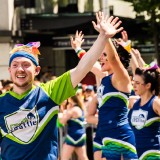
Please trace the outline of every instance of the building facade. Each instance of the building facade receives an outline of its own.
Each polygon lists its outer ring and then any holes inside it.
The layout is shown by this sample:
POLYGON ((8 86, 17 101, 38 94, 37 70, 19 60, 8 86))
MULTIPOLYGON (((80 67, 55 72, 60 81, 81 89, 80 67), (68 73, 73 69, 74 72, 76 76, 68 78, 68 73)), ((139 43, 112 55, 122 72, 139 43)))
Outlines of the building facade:
MULTIPOLYGON (((128 32, 131 39, 135 38, 141 34, 139 30, 140 25, 135 22, 135 18, 136 14, 133 12, 133 8, 130 3, 119 0, 53 0, 0 0, 1 4, 0 9, 0 18, 4 23, 0 23, 0 57, 1 55, 0 63, 0 79, 5 79, 9 78, 8 70, 9 51, 14 45, 16 43, 27 43, 31 41, 40 41, 41 43, 40 52, 41 50, 40 64, 42 67, 42 73, 48 71, 52 73, 53 75, 58 76, 68 70, 76 66, 79 60, 72 49, 70 45, 70 41, 69 37, 74 34, 77 30, 82 30, 85 35, 85 41, 82 47, 87 50, 88 50, 93 43, 98 34, 93 28, 91 21, 95 19, 95 13, 100 10, 104 11, 106 14, 111 15, 118 16, 123 20, 123 25, 128 32)), ((91 77, 94 75, 90 75, 91 77)), ((90 83, 94 83, 94 81, 90 83)))

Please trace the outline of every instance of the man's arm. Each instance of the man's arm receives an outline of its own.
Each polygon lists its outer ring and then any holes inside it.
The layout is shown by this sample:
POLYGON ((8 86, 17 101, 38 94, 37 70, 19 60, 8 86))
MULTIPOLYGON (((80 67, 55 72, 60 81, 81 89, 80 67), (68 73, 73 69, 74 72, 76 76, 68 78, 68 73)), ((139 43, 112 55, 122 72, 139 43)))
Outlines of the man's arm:
MULTIPOLYGON (((85 50, 81 48, 82 44, 84 41, 83 36, 84 38, 84 33, 83 35, 81 30, 80 32, 77 31, 76 30, 75 37, 74 39, 73 36, 70 37, 71 45, 73 49, 74 49, 76 53, 80 60, 86 53, 86 52, 85 50)), ((102 72, 101 73, 101 68, 100 63, 96 61, 96 62, 93 66, 91 70, 91 71, 95 76, 96 74, 97 79, 99 76, 99 79, 102 79, 105 75, 106 77, 106 74, 102 72)))
POLYGON ((123 29, 122 27, 118 28, 120 26, 121 22, 117 17, 115 18, 111 17, 107 19, 104 16, 102 12, 100 12, 96 14, 99 18, 101 27, 100 30, 100 32, 97 39, 93 45, 89 50, 82 58, 79 62, 77 66, 73 69, 71 71, 71 79, 73 87, 76 87, 77 85, 86 75, 92 68, 93 66, 100 56, 106 44, 109 46, 111 51, 113 49, 112 44, 112 43, 110 40, 110 38, 114 36, 115 34, 119 32, 123 29), (111 22, 115 21, 114 22, 114 23, 111 22))

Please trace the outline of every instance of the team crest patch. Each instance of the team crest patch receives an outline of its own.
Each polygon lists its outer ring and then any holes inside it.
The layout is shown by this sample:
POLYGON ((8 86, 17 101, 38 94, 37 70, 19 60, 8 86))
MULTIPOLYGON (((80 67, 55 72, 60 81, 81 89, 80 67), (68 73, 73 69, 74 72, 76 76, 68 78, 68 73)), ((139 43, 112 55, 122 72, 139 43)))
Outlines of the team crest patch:
POLYGON ((98 88, 97 93, 97 97, 99 104, 101 104, 103 100, 103 93, 105 86, 101 84, 98 88))
POLYGON ((6 116, 5 115, 5 120, 6 126, 8 130, 8 133, 10 133, 16 138, 26 143, 30 141, 34 135, 37 129, 38 125, 39 117, 38 119, 38 114, 36 110, 36 107, 35 107, 31 110, 25 110, 27 109, 22 110, 18 110, 18 111, 6 116))
POLYGON ((135 125, 135 128, 140 129, 142 129, 144 126, 147 120, 148 112, 149 111, 145 111, 141 109, 133 111, 131 118, 131 122, 134 127, 135 125))

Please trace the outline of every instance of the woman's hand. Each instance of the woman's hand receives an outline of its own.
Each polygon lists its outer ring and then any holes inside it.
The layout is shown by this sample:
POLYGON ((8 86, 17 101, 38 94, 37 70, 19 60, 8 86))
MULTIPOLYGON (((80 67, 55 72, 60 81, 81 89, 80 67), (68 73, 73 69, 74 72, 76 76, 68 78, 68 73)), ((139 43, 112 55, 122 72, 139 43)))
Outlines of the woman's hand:
POLYGON ((138 49, 132 48, 131 49, 132 53, 134 54, 136 58, 140 58, 141 56, 141 55, 138 49))
POLYGON ((121 32, 123 29, 123 27, 118 28, 122 22, 120 21, 118 17, 115 17, 115 18, 112 16, 108 18, 107 16, 105 17, 103 13, 104 12, 100 12, 96 13, 97 24, 94 22, 92 22, 95 29, 96 30, 101 34, 101 33, 106 35, 108 37, 106 38, 111 38, 116 34, 119 32, 121 32))
POLYGON ((131 51, 131 40, 128 40, 128 35, 126 31, 125 30, 121 32, 122 38, 115 39, 116 43, 120 45, 130 53, 131 51))
POLYGON ((77 30, 74 38, 71 36, 70 38, 71 46, 75 51, 77 47, 78 48, 81 48, 81 46, 84 41, 83 36, 84 38, 84 34, 82 34, 82 31, 78 32, 77 30))
MULTIPOLYGON (((100 13, 103 14, 103 13, 104 12, 99 12, 97 13, 96 14, 96 18, 97 22, 96 24, 93 20, 92 22, 93 26, 96 31, 100 33, 100 17, 99 19, 100 13)), ((105 15, 103 15, 103 16, 104 16, 105 15)))

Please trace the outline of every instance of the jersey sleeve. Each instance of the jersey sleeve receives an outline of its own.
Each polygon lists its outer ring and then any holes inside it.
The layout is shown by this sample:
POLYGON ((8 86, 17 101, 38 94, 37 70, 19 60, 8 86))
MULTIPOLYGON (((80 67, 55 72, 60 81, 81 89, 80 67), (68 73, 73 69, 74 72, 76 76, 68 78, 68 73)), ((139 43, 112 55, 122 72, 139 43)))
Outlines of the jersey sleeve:
POLYGON ((55 103, 60 104, 65 100, 70 97, 76 94, 77 87, 75 88, 73 88, 71 80, 70 71, 69 71, 67 72, 66 72, 62 75, 58 77, 54 80, 52 80, 46 83, 41 84, 41 86, 45 91, 48 95, 55 103))

